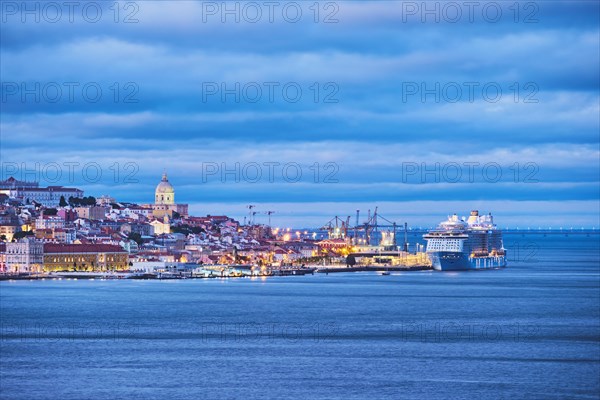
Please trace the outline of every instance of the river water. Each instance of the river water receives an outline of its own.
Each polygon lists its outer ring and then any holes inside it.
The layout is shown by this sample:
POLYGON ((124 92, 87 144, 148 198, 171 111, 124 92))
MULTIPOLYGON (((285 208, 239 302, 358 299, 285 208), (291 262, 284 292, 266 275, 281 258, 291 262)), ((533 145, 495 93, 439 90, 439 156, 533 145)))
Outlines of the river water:
POLYGON ((507 269, 451 273, 427 271, 399 273, 383 276, 373 273, 350 273, 293 277, 160 281, 56 280, 0 282, 0 399, 305 399, 458 399, 503 398, 551 399, 568 398, 597 399, 600 392, 600 299, 599 234, 559 235, 505 234, 510 262, 507 269))

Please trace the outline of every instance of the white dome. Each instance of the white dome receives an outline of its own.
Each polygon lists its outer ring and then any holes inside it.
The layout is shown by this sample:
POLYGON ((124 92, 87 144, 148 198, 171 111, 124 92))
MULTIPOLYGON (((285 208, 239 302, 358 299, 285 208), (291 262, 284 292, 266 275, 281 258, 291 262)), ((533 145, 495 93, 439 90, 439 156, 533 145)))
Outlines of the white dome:
POLYGON ((172 185, 168 182, 167 175, 168 174, 164 173, 161 182, 157 185, 155 193, 158 194, 174 194, 174 189, 172 185))

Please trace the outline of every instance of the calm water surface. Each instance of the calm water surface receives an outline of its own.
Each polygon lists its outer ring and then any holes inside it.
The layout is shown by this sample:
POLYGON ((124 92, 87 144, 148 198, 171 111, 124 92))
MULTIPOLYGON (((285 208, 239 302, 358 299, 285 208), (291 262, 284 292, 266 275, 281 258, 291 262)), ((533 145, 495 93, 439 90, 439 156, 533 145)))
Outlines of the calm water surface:
POLYGON ((24 281, 0 283, 0 398, 5 399, 346 399, 438 399, 519 398, 533 399, 600 398, 600 276, 598 235, 512 235, 505 235, 505 246, 512 250, 509 269, 455 273, 425 272, 395 273, 387 277, 371 273, 338 274, 258 279, 159 281, 24 281))

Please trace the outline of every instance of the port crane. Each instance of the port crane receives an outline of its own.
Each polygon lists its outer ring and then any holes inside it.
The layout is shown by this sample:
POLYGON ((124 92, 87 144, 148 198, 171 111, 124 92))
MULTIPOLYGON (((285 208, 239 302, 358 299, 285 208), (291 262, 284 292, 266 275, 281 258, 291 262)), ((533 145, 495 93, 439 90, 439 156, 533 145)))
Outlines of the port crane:
POLYGON ((347 238, 348 236, 348 228, 350 220, 349 215, 346 220, 344 220, 338 216, 335 217, 328 221, 325 225, 320 228, 320 230, 324 230, 328 232, 328 236, 330 239, 347 238))
MULTIPOLYGON (((391 230, 391 242, 390 246, 397 247, 397 223, 390 220, 379 214, 377 206, 372 214, 369 208, 365 223, 360 224, 360 210, 356 210, 356 222, 353 228, 350 225, 350 215, 344 220, 337 215, 329 221, 320 229, 328 232, 328 238, 351 238, 353 244, 359 244, 359 236, 363 236, 366 244, 370 244, 373 238, 382 230, 391 230), (353 232, 353 236, 348 236, 349 230, 353 232)), ((405 233, 404 248, 406 248, 406 232, 407 226, 405 222, 405 233)))

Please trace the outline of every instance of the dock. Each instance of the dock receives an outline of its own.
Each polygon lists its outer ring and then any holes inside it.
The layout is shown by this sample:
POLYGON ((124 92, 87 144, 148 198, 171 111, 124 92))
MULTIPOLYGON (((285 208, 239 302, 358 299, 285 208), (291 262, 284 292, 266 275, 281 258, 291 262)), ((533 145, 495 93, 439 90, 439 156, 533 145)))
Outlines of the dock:
POLYGON ((354 266, 350 267, 340 266, 329 266, 317 268, 316 273, 327 273, 370 272, 382 272, 386 271, 393 272, 421 271, 426 270, 430 270, 432 269, 431 265, 413 265, 409 266, 354 266))

